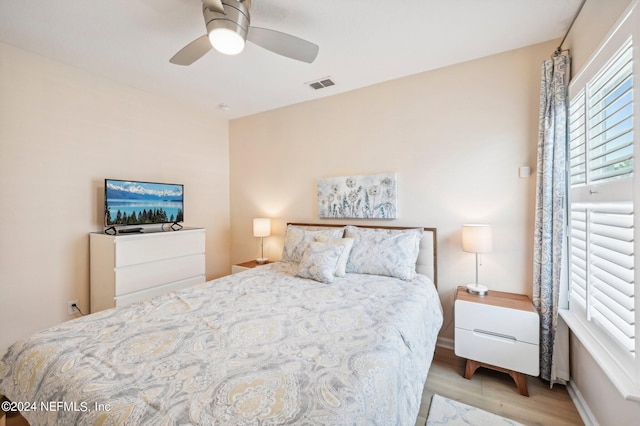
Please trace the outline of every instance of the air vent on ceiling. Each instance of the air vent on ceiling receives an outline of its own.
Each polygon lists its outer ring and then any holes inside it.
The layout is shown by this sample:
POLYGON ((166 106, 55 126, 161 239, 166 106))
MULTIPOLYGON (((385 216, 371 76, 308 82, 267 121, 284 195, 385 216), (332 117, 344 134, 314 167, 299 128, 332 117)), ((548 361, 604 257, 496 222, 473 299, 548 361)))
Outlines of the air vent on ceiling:
POLYGON ((325 77, 321 79, 320 79, 310 82, 304 83, 313 89, 316 90, 322 89, 328 87, 333 86, 336 84, 329 78, 331 77, 325 77))

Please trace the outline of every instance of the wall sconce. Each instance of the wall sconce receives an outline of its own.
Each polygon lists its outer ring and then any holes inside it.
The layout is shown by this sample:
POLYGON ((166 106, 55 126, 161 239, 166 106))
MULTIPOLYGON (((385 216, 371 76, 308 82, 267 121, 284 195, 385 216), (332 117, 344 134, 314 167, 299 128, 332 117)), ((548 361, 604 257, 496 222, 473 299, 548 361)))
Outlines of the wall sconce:
POLYGON ((268 259, 264 257, 263 243, 264 237, 270 236, 271 232, 271 218, 253 218, 253 233, 254 237, 261 237, 261 257, 255 260, 257 264, 264 264, 268 263, 268 259))
POLYGON ((462 234, 462 247, 465 252, 475 253, 476 257, 476 277, 475 284, 471 284, 467 285, 467 290, 469 293, 481 295, 486 295, 488 291, 488 287, 478 284, 478 274, 479 260, 478 255, 482 253, 487 253, 492 251, 492 233, 490 225, 476 224, 463 225, 462 234))

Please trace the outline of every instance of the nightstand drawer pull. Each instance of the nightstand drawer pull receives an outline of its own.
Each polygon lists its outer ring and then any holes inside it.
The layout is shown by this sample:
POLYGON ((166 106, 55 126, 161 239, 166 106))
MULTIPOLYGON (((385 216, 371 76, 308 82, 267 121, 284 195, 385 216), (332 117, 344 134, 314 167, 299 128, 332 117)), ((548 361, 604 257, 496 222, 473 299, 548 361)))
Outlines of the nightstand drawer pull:
POLYGON ((515 337, 507 335, 494 332, 487 331, 485 330, 475 329, 472 331, 476 334, 487 335, 485 336, 496 338, 502 340, 506 340, 516 344, 517 340, 515 337))

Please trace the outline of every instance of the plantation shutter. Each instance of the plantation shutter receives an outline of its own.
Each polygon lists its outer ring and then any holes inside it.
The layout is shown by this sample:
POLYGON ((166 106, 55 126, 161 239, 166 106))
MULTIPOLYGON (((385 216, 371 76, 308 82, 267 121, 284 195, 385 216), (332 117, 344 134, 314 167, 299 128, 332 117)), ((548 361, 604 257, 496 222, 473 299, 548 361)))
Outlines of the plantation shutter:
POLYGON ((621 178, 630 177, 633 169, 632 99, 633 101, 632 48, 631 39, 626 44, 588 88, 588 112, 589 166, 589 176, 588 181, 592 183, 605 182, 621 178))
POLYGON ((628 353, 635 356, 635 335, 634 206, 630 182, 633 175, 633 52, 630 38, 585 87, 572 98, 569 105, 569 180, 571 188, 570 237, 570 303, 585 311, 587 319, 596 324, 628 353))
POLYGON ((569 157, 570 183, 571 186, 586 184, 586 145, 585 106, 585 94, 582 90, 570 103, 569 126, 569 135, 570 153, 569 157))
POLYGON ((578 303, 585 311, 587 307, 587 282, 588 270, 587 247, 587 227, 586 208, 581 208, 580 206, 572 205, 570 219, 571 232, 570 236, 571 246, 571 255, 570 260, 571 264, 570 273, 571 299, 573 303, 578 303))
POLYGON ((587 317, 597 323, 604 329, 629 352, 635 352, 634 340, 635 336, 634 287, 633 210, 632 203, 611 203, 573 204, 571 214, 572 240, 572 268, 571 272, 572 300, 587 309, 587 317))

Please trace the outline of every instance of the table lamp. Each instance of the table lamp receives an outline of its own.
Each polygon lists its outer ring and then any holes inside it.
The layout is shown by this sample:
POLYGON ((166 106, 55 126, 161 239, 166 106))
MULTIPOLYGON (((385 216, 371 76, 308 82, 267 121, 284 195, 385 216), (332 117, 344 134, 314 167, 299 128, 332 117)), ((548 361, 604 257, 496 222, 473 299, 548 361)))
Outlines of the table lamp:
POLYGON ((270 236, 271 232, 271 218, 253 218, 253 233, 254 237, 261 237, 261 257, 255 260, 257 264, 264 264, 268 263, 268 259, 264 257, 264 253, 263 244, 264 237, 270 236))
POLYGON ((469 293, 481 295, 486 295, 488 291, 488 287, 478 284, 478 274, 479 260, 478 255, 482 253, 487 253, 492 251, 492 233, 490 225, 478 224, 468 224, 463 225, 462 234, 462 247, 465 252, 475 253, 476 257, 476 277, 475 284, 471 284, 467 285, 467 290, 469 293))

